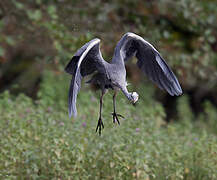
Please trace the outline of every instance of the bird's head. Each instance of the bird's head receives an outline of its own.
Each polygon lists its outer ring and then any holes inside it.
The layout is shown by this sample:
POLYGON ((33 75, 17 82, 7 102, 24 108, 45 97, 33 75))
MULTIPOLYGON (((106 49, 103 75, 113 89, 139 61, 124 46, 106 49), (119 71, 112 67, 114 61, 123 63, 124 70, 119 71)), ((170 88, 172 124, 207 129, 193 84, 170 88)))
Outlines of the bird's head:
POLYGON ((139 97, 138 93, 134 92, 130 93, 130 95, 129 100, 134 104, 138 101, 139 97))

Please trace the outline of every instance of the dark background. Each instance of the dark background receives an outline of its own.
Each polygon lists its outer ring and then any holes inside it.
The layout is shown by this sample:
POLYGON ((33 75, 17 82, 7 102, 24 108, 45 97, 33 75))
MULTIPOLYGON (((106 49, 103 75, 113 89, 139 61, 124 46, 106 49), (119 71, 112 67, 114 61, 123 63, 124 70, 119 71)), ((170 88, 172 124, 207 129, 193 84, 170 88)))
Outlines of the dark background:
MULTIPOLYGON (((196 116, 203 111, 203 102, 207 100, 211 102, 216 108, 217 104, 217 34, 217 25, 216 21, 217 17, 217 2, 210 0, 204 1, 200 0, 184 1, 184 0, 176 2, 171 0, 161 1, 151 0, 141 1, 137 0, 133 1, 126 0, 110 1, 78 1, 62 0, 50 1, 38 0, 34 1, 28 0, 19 1, 15 0, 10 1, 2 0, 0 6, 0 92, 9 89, 12 93, 17 94, 23 92, 32 97, 37 99, 37 93, 41 80, 43 79, 42 74, 45 69, 49 68, 58 73, 63 74, 63 68, 67 63, 73 54, 81 45, 95 37, 102 38, 101 49, 105 59, 110 60, 112 56, 114 48, 117 42, 123 34, 129 31, 137 33, 153 44, 162 54, 175 72, 180 82, 185 94, 189 94, 189 99, 192 111, 196 116)), ((176 102, 177 98, 171 97, 157 88, 155 98, 165 105, 168 121, 176 114, 176 102)), ((132 64, 127 66, 128 70, 128 77, 136 84, 143 82, 144 77, 139 75, 132 64)), ((150 83, 148 80, 144 83, 150 83)))

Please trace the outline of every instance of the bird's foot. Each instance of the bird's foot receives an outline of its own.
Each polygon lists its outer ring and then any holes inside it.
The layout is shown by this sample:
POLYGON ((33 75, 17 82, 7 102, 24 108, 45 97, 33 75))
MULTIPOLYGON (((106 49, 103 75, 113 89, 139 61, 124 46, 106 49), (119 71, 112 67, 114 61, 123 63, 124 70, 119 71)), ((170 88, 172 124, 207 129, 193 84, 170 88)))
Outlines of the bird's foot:
POLYGON ((125 117, 121 115, 114 112, 112 113, 113 117, 113 123, 115 123, 117 121, 120 126, 120 123, 118 117, 124 118, 125 117))
POLYGON ((96 128, 96 132, 97 132, 99 128, 99 135, 101 135, 101 131, 104 127, 104 125, 102 121, 101 116, 98 121, 97 127, 96 128))

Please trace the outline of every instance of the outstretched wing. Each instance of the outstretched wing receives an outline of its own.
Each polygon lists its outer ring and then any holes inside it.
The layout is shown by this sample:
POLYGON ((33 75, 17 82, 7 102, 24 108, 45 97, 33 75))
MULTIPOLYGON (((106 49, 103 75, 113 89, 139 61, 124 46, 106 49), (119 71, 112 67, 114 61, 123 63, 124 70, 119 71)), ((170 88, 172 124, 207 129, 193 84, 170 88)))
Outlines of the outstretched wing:
POLYGON ((83 77, 97 71, 101 73, 105 73, 105 63, 107 63, 103 60, 99 47, 100 39, 96 38, 87 43, 78 50, 72 58, 71 60, 65 68, 66 72, 72 75, 72 78, 69 91, 68 104, 69 113, 69 117, 71 117, 73 113, 74 117, 77 115, 76 103, 77 95, 79 91, 80 90, 82 77, 83 77))
POLYGON ((172 71, 164 60, 160 54, 150 43, 146 41, 141 37, 133 33, 126 33, 121 39, 118 43, 115 49, 114 55, 112 61, 120 61, 118 60, 126 61, 130 58, 135 55, 137 57, 138 61, 137 60, 137 65, 142 71, 144 73, 156 84, 157 84, 159 88, 164 89, 172 96, 177 95, 177 96, 182 94, 182 90, 178 81, 176 77, 172 71))

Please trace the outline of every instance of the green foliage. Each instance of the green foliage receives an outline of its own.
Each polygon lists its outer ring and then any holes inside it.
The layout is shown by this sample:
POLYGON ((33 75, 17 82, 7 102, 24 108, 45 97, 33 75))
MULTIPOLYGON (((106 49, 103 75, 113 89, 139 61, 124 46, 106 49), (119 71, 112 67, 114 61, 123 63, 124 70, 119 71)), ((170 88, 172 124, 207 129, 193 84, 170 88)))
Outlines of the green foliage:
MULTIPOLYGON (((145 1, 113 0, 108 3, 103 1, 97 1, 93 4, 90 0, 85 2, 68 0, 60 1, 51 1, 39 0, 33 1, 25 0, 21 1, 15 0, 9 1, 3 0, 0 6, 0 10, 11 13, 5 13, 0 20, 0 63, 8 61, 10 65, 17 54, 35 57, 30 60, 38 60, 45 65, 51 66, 56 69, 62 69, 77 49, 92 38, 97 37, 102 39, 101 49, 106 60, 110 60, 117 42, 124 33, 131 31, 140 35, 153 44, 161 53, 168 63, 173 69, 179 80, 184 90, 189 89, 197 91, 206 85, 205 92, 216 91, 217 84, 217 61, 216 46, 217 42, 216 25, 215 21, 217 18, 217 1, 187 0, 173 1, 175 0, 145 1), (12 56, 6 57, 10 54, 12 56)), ((1 67, 7 69, 7 62, 1 67)), ((45 66, 41 68, 43 70, 45 66)))
POLYGON ((5 51, 1 46, 0 48, 0 56, 4 56, 5 52, 5 51))
MULTIPOLYGON (((99 111, 99 94, 90 92, 84 83, 77 99, 78 117, 70 120, 67 113, 67 99, 70 76, 62 73, 63 67, 79 47, 94 37, 102 38, 102 50, 106 59, 111 57, 115 45, 122 35, 128 31, 132 31, 139 34, 156 46, 175 71, 184 88, 204 90, 216 89, 217 65, 216 43, 217 39, 216 31, 217 7, 217 1, 207 0, 182 0, 178 1, 170 0, 150 1, 114 0, 107 2, 76 1, 66 0, 53 1, 39 0, 33 1, 3 0, 0 4, 0 60, 5 67, 11 65, 6 63, 16 50, 20 53, 27 54, 27 59, 32 58, 43 60, 43 67, 55 69, 55 71, 45 71, 35 101, 21 93, 16 98, 6 91, 0 95, 0 179, 147 179, 189 179, 217 179, 217 120, 217 110, 208 100, 203 103, 204 111, 197 116, 192 112, 188 95, 183 95, 178 99, 177 112, 178 122, 165 124, 165 111, 163 105, 155 100, 155 89, 146 83, 145 87, 140 85, 137 89, 140 95, 140 100, 136 107, 132 106, 120 92, 118 96, 117 111, 125 116, 120 126, 112 123, 112 94, 107 94, 104 99, 103 116, 105 127, 100 137, 95 132, 99 111)), ((12 66, 11 72, 32 72, 33 65, 28 71, 24 70, 31 61, 26 61, 23 66, 12 66)), ((29 73, 23 74, 30 79, 34 79, 29 73)), ((22 79, 20 82, 29 84, 29 80, 22 79)), ((8 73, 7 67, 0 72, 8 73)))
POLYGON ((36 10, 34 11, 28 10, 27 13, 28 16, 31 20, 38 21, 42 18, 42 14, 40 10, 36 10))
POLYGON ((113 124, 111 115, 112 109, 112 94, 105 95, 103 110, 103 119, 105 126, 101 136, 95 133, 95 129, 98 118, 99 103, 98 98, 99 94, 88 91, 84 87, 78 97, 78 118, 70 120, 67 113, 67 94, 70 77, 64 74, 58 74, 48 71, 44 74, 38 95, 39 99, 35 101, 22 94, 16 97, 11 96, 7 91, 0 95, 0 112, 1 116, 0 123, 0 178, 3 179, 166 179, 216 179, 217 175, 216 171, 217 167, 217 137, 215 133, 209 133, 210 125, 216 133, 216 112, 209 102, 205 103, 209 123, 205 126, 204 122, 207 117, 201 117, 197 124, 190 120, 194 118, 189 107, 187 97, 184 96, 180 98, 178 109, 180 123, 173 123, 166 126, 164 121, 165 115, 164 108, 152 98, 153 92, 151 87, 141 88, 147 92, 142 94, 138 105, 135 107, 128 103, 125 97, 120 93, 117 98, 118 102, 117 111, 125 116, 125 119, 121 120, 121 125, 113 124), (215 121, 215 128, 213 124, 215 121))

